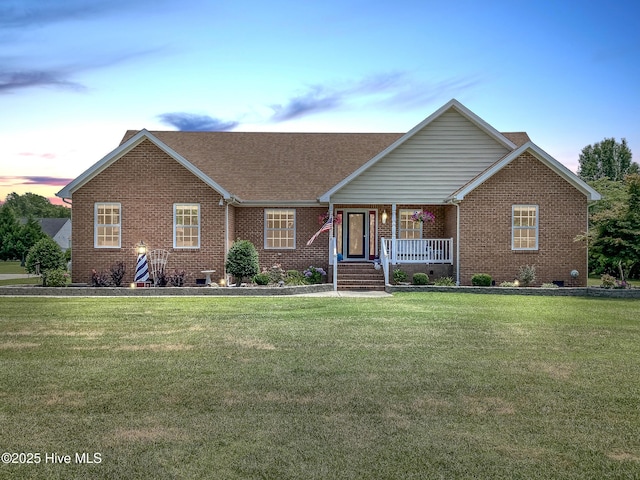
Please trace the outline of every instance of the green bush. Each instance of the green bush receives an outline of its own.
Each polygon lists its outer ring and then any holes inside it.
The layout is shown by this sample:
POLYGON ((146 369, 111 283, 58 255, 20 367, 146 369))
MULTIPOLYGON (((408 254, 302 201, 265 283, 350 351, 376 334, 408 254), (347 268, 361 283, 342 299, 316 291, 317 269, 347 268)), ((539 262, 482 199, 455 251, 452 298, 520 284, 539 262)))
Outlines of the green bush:
POLYGON ((457 284, 456 283, 452 277, 442 277, 440 278, 439 278, 434 281, 434 285, 439 286, 454 286, 457 284))
POLYGON ((58 244, 48 236, 38 241, 29 251, 26 260, 25 267, 28 273, 36 273, 37 267, 41 273, 46 271, 59 269, 65 267, 64 255, 58 244))
POLYGON ((491 286, 492 278, 489 274, 480 273, 478 274, 474 274, 471 281, 473 286, 491 286))
POLYGON ((558 288, 560 287, 556 284, 552 283, 543 283, 541 286, 541 288, 558 288))
POLYGON ((253 279, 254 282, 259 285, 268 285, 270 282, 270 278, 269 274, 265 273, 259 273, 254 276, 253 279))
POLYGON ((536 277, 536 271, 535 266, 531 265, 524 265, 519 267, 519 271, 518 278, 519 281, 522 286, 526 287, 530 285, 535 281, 536 277))
POLYGON ((402 270, 398 268, 393 271, 393 281, 395 284, 402 283, 407 281, 408 277, 407 273, 402 270))
POLYGON ((318 284, 322 282, 322 278, 327 275, 323 268, 311 266, 303 272, 304 276, 306 280, 306 283, 311 284, 318 284))
POLYGON ((52 287, 66 287, 69 276, 66 270, 60 268, 58 269, 44 271, 42 276, 43 280, 43 286, 52 287))
POLYGON ((500 287, 506 287, 510 288, 518 286, 514 283, 516 282, 503 281, 505 282, 500 283, 500 287))
POLYGON ((616 278, 610 275, 606 274, 605 274, 601 276, 601 287, 606 288, 614 288, 616 285, 616 278))
POLYGON ((235 277, 238 286, 245 277, 252 277, 259 273, 258 253, 255 247, 250 241, 244 240, 237 240, 231 247, 227 255, 227 259, 225 264, 225 268, 227 272, 235 277))
POLYGON ((297 270, 289 270, 286 272, 285 283, 288 285, 302 285, 306 283, 306 280, 303 274, 297 270))
POLYGON ((413 275, 412 279, 412 283, 415 285, 427 285, 429 281, 429 278, 427 274, 418 272, 413 275))

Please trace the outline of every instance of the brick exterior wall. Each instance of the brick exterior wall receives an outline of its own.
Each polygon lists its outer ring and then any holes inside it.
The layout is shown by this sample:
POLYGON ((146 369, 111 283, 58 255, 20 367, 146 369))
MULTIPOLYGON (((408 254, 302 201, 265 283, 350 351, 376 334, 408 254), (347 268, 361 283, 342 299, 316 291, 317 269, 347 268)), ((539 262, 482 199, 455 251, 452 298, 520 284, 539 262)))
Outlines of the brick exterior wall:
POLYGON ((204 278, 203 270, 214 269, 221 273, 224 269, 224 230, 225 206, 218 205, 221 196, 149 141, 145 141, 115 162, 76 191, 73 195, 73 215, 72 278, 74 282, 91 283, 91 269, 108 271, 115 262, 124 261, 127 269, 124 284, 132 283, 135 270, 136 256, 134 245, 143 240, 149 249, 164 249, 169 251, 168 270, 183 269, 189 274, 188 285, 194 285, 196 278, 204 278), (173 249, 173 203, 199 203, 201 211, 201 248, 193 249, 173 249), (94 248, 94 206, 96 202, 121 202, 121 248, 94 248))
POLYGON ((460 253, 461 285, 470 285, 472 275, 476 273, 489 273, 498 285, 504 281, 513 281, 517 276, 520 265, 536 265, 536 285, 547 282, 564 281, 565 286, 587 286, 587 256, 585 244, 573 240, 575 236, 585 231, 587 226, 587 201, 584 195, 528 152, 513 161, 468 195, 460 204, 461 224, 460 253), (512 251, 511 243, 512 207, 516 204, 539 205, 539 249, 535 251, 512 251), (577 280, 571 279, 570 272, 576 268, 580 274, 577 280))
POLYGON ((310 246, 306 246, 307 242, 320 227, 318 217, 328 211, 326 207, 281 207, 295 210, 296 236, 295 249, 265 249, 264 244, 265 214, 265 207, 237 207, 235 211, 235 233, 234 240, 248 240, 253 243, 259 254, 260 269, 269 268, 276 264, 280 264, 284 270, 297 270, 301 272, 310 266, 322 267, 326 272, 328 268, 329 235, 324 231, 310 246))
MULTIPOLYGON (((302 271, 311 265, 322 267, 330 274, 328 252, 328 234, 324 233, 309 247, 305 243, 320 228, 318 217, 327 211, 326 207, 292 207, 296 212, 296 249, 264 249, 264 207, 219 206, 220 195, 152 143, 145 140, 73 193, 72 274, 74 282, 90 282, 92 269, 107 271, 115 262, 124 261, 127 268, 124 284, 133 281, 136 259, 134 247, 141 239, 151 249, 164 249, 170 252, 167 270, 184 269, 189 273, 188 285, 194 285, 197 278, 204 278, 203 270, 215 269, 214 281, 224 277, 225 248, 238 239, 250 240, 258 250, 261 270, 279 264, 286 270, 294 269, 302 271), (201 245, 199 249, 173 249, 173 207, 174 203, 199 203, 201 210, 201 245), (94 248, 94 206, 96 202, 121 202, 122 229, 121 248, 94 248), (225 216, 229 226, 228 236, 225 240, 225 216)), ((470 285, 473 273, 489 273, 497 283, 514 280, 520 265, 536 265, 537 284, 559 280, 570 286, 586 286, 587 263, 585 246, 572 240, 587 227, 587 202, 585 196, 530 154, 523 154, 469 194, 460 205, 460 279, 462 285, 470 285), (511 213, 513 204, 533 204, 539 206, 539 250, 533 252, 511 251, 511 213), (580 270, 580 277, 574 281, 568 273, 574 269, 580 270)), ((428 209, 437 216, 434 224, 425 226, 423 236, 427 238, 454 238, 454 266, 408 265, 401 267, 410 274, 419 271, 428 273, 432 279, 442 276, 455 276, 456 232, 457 207, 450 205, 414 205, 397 205, 397 209, 428 209)), ((392 238, 392 205, 335 205, 333 210, 354 209, 378 211, 378 238, 392 238), (387 224, 381 222, 383 210, 388 212, 387 224)))

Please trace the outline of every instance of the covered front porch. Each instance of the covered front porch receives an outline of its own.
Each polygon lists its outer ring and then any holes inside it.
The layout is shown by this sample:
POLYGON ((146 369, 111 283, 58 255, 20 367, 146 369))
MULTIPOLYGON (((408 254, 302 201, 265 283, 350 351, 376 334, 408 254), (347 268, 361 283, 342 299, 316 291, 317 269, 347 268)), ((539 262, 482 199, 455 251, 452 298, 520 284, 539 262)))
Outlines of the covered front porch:
POLYGON ((381 268, 384 274, 385 284, 389 284, 391 273, 395 268, 401 268, 410 274, 420 271, 427 273, 432 278, 443 276, 452 276, 454 271, 455 247, 457 235, 457 209, 455 205, 434 205, 391 204, 387 205, 345 205, 331 206, 334 218, 334 224, 330 241, 330 267, 333 277, 334 288, 338 289, 338 273, 340 266, 355 263, 369 262, 374 267, 381 268))

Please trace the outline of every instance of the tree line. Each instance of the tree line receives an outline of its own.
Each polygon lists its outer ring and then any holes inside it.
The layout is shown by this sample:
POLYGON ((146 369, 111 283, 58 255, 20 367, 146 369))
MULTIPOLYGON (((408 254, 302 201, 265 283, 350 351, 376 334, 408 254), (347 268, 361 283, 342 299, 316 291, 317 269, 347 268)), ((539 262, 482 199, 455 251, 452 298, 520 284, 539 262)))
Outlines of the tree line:
POLYGON ((47 198, 31 193, 20 194, 12 193, 7 196, 5 201, 0 207, 0 260, 21 260, 23 264, 30 249, 40 240, 47 237, 36 218, 70 218, 71 214, 70 208, 51 204, 47 198))
POLYGON ((589 272, 597 274, 607 274, 619 277, 622 282, 630 278, 640 278, 640 166, 632 160, 632 153, 624 139, 619 143, 613 138, 607 138, 602 141, 583 148, 579 157, 579 166, 578 175, 602 195, 602 200, 590 207, 590 231, 577 239, 589 241, 589 272))

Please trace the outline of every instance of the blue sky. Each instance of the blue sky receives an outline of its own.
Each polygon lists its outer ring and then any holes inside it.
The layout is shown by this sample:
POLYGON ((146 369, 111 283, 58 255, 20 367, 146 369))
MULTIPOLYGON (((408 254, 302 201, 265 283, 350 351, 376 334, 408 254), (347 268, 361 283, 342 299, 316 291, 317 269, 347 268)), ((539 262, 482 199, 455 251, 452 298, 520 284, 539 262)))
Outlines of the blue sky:
POLYGON ((626 138, 636 161, 640 160, 640 9, 634 1, 402 1, 393 2, 334 0, 319 2, 289 1, 121 0, 2 0, 0 7, 0 200, 11 192, 32 192, 49 197, 117 146, 126 129, 179 130, 406 132, 453 97, 500 131, 526 131, 536 144, 575 172, 581 148, 610 137, 626 138))

